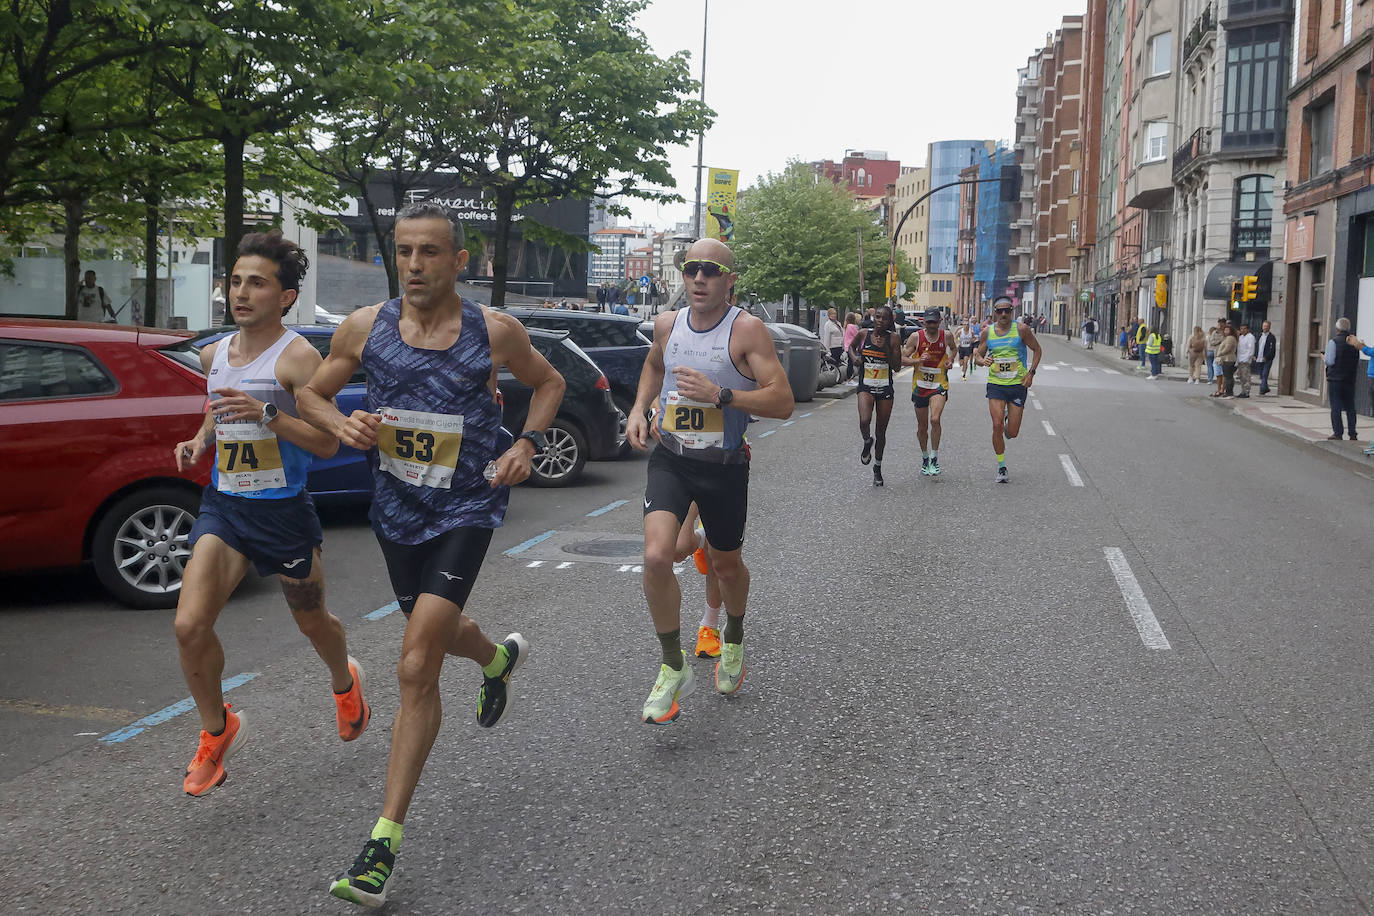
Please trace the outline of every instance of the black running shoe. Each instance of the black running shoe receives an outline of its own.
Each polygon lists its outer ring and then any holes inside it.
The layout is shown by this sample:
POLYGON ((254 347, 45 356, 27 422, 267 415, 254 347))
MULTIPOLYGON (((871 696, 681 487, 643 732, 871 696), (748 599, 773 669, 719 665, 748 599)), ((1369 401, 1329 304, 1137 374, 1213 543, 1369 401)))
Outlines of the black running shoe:
POLYGON ((498 724, 510 708, 511 698, 509 683, 511 675, 524 660, 529 652, 529 644, 520 633, 511 633, 502 643, 508 654, 508 661, 501 673, 494 677, 485 677, 479 693, 478 724, 483 727, 492 727, 498 724))
POLYGON ((875 466, 873 470, 873 485, 876 487, 884 487, 884 480, 880 468, 875 466))
POLYGON ((866 437, 860 455, 861 464, 866 465, 870 463, 874 441, 874 437, 866 437))
POLYGON ((996 483, 1003 484, 1008 483, 1009 479, 1007 468, 1004 466, 1000 466, 997 472, 996 479, 996 483))
POLYGON ((375 838, 368 841, 350 869, 335 878, 330 887, 330 895, 371 908, 380 907, 386 903, 387 883, 393 872, 395 859, 388 840, 375 838))

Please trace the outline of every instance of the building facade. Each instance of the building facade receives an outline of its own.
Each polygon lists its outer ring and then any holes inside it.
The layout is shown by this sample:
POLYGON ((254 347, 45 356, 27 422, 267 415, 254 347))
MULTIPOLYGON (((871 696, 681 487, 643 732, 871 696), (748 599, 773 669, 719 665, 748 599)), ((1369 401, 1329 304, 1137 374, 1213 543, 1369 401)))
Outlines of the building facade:
POLYGON ((1098 194, 1100 183, 1099 163, 1103 140, 1104 63, 1107 0, 1088 0, 1083 30, 1082 53, 1082 85, 1078 124, 1078 148, 1080 165, 1075 178, 1078 202, 1078 222, 1071 235, 1069 248, 1070 282, 1077 295, 1076 310, 1070 309, 1069 332, 1088 315, 1094 317, 1100 324, 1100 334, 1118 327, 1113 316, 1107 314, 1108 303, 1096 299, 1094 251, 1097 244, 1098 194))
MULTIPOLYGON (((1374 5, 1353 0, 1296 0, 1292 5, 1292 47, 1287 98, 1287 183, 1283 203, 1286 273, 1283 319, 1288 332, 1280 338, 1280 385, 1295 396, 1318 404, 1326 395, 1322 352, 1338 318, 1349 318, 1357 334, 1374 336, 1374 175, 1374 108, 1371 104, 1371 46, 1374 42, 1374 5)), ((1365 412, 1369 409, 1367 390, 1361 384, 1356 391, 1365 412)))
POLYGON ((909 170, 898 178, 893 187, 893 203, 890 209, 894 225, 889 228, 889 238, 896 232, 896 249, 921 275, 912 293, 914 309, 922 310, 931 304, 926 275, 928 270, 927 245, 929 222, 929 201, 914 203, 930 190, 930 171, 928 166, 909 170), (900 233, 896 231, 896 225, 909 210, 910 214, 901 225, 900 233))
POLYGON ((644 246, 649 239, 642 230, 631 228, 605 228, 594 233, 589 241, 600 249, 588 255, 587 286, 593 295, 596 287, 604 283, 620 285, 627 276, 626 269, 627 259, 631 252, 644 246))
POLYGON ((957 239, 955 298, 955 313, 959 315, 969 314, 976 310, 982 299, 982 291, 978 289, 975 277, 977 246, 979 186, 974 183, 979 177, 979 166, 975 162, 959 172, 959 180, 964 183, 959 186, 959 221, 957 239))
MULTIPOLYGON (((926 258, 928 269, 923 277, 922 288, 927 294, 926 306, 957 311, 959 304, 956 291, 958 278, 957 270, 960 224, 960 186, 952 186, 936 192, 929 198, 926 258)), ((989 140, 952 140, 931 143, 927 149, 931 189, 958 182, 963 170, 978 163, 980 155, 996 145, 989 140)))
POLYGON ((1033 284, 1036 212, 1036 197, 1039 136, 1038 125, 1041 71, 1041 59, 1038 53, 1031 56, 1025 67, 1018 69, 1017 79, 1013 161, 1020 173, 1021 187, 1018 198, 1012 205, 1012 218, 1009 225, 1008 278, 1007 295, 1011 296, 1020 313, 1034 311, 1035 301, 1033 284))
POLYGON ((1028 118, 1036 120, 1034 221, 1030 229, 1033 248, 1032 275, 1036 313, 1047 317, 1058 328, 1071 323, 1070 304, 1077 300, 1070 278, 1069 249, 1077 235, 1080 173, 1079 114, 1082 86, 1083 15, 1066 16, 1050 42, 1039 53, 1038 92, 1028 118))
POLYGON ((986 316, 991 298, 1007 293, 1009 241, 1014 210, 1019 201, 1005 201, 1001 185, 991 180, 1001 178, 1003 167, 1014 166, 1012 150, 1006 145, 998 143, 990 152, 986 150, 980 155, 977 176, 983 183, 975 185, 976 196, 974 287, 978 296, 968 313, 986 316))
POLYGON ((874 150, 846 150, 844 158, 839 162, 828 160, 811 163, 818 180, 826 180, 838 185, 842 185, 857 198, 872 198, 884 196, 888 185, 895 183, 901 174, 900 160, 889 159, 886 151, 874 150))

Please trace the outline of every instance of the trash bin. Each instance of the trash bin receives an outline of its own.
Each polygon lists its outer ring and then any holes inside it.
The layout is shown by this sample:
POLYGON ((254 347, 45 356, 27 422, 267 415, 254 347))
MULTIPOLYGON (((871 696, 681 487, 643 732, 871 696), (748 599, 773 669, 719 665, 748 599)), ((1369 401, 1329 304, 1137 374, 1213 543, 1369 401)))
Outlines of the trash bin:
POLYGON ((784 372, 789 372, 791 344, 789 336, 776 324, 765 324, 773 338, 776 353, 784 372))
POLYGON ((822 343, 816 334, 800 326, 787 323, 779 323, 772 326, 787 336, 790 344, 790 358, 786 367, 790 384, 796 401, 801 402, 811 401, 817 389, 823 349, 822 343))

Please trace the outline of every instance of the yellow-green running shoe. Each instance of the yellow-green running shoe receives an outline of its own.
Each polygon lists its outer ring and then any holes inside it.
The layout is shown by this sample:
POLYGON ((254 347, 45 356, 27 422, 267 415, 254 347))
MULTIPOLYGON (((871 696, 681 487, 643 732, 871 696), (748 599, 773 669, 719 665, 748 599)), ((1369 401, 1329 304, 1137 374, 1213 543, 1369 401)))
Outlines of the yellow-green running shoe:
POLYGON ((390 849, 390 843, 385 839, 372 838, 368 841, 350 869, 332 880, 329 891, 332 896, 372 908, 381 907, 386 901, 388 879, 392 876, 395 858, 390 849))
POLYGON ((743 644, 730 643, 722 643, 720 659, 715 668, 716 690, 723 695, 732 695, 739 689, 746 671, 743 661, 743 644))
POLYGON ((694 685, 693 673, 684 649, 682 669, 676 671, 666 664, 661 665, 659 674, 643 709, 642 718, 645 723, 654 724, 666 724, 674 720, 680 713, 679 701, 691 693, 694 685))

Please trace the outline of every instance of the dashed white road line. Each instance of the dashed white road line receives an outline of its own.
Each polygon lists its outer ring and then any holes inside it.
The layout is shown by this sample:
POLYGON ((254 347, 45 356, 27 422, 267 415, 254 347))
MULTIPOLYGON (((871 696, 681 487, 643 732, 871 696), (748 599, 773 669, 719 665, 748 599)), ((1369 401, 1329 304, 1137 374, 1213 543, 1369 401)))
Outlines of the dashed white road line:
POLYGON ((1039 400, 1035 398, 1030 399, 1032 405, 1034 409, 1039 410, 1044 410, 1039 400))
POLYGON ((1081 373, 1086 373, 1090 371, 1090 369, 1086 367, 1074 367, 1074 371, 1081 373))
POLYGON ((1115 547, 1104 547, 1104 554, 1142 641, 1147 648, 1157 650, 1167 650, 1171 647, 1122 551, 1115 547))
POLYGON ((1106 373, 1120 375, 1121 373, 1117 370, 1109 368, 1105 368, 1102 370, 1106 373))
POLYGON ((1052 436, 1056 436, 1056 433, 1050 423, 1047 421, 1042 420, 1042 424, 1044 428, 1047 435, 1052 436))
POLYGON ((1062 466, 1070 484, 1076 487, 1084 487, 1083 480, 1076 469, 1070 456, 1062 453, 1059 457, 1062 466))

